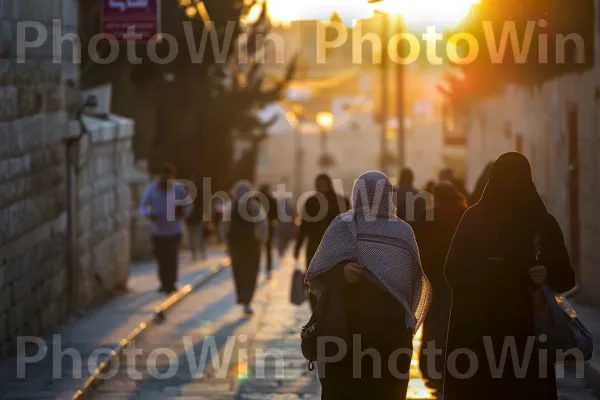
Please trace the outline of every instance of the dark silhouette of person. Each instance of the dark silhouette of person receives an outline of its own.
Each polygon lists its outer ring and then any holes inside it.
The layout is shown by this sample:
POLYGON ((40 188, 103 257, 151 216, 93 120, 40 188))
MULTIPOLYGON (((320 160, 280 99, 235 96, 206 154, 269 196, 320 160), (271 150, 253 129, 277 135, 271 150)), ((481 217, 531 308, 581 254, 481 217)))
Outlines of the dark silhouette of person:
POLYGON ((466 211, 454 237, 445 266, 445 275, 452 291, 451 315, 449 324, 443 392, 445 400, 497 399, 545 400, 558 398, 554 366, 546 363, 537 350, 538 342, 530 342, 536 338, 534 322, 534 292, 544 283, 553 291, 564 292, 574 287, 575 279, 561 229, 555 218, 548 212, 533 183, 530 163, 521 153, 511 152, 500 156, 491 168, 489 181, 479 202, 466 211), (478 367, 472 376, 467 379, 460 375, 472 367, 471 357, 459 357, 449 364, 450 354, 469 351, 478 361, 478 367), (498 367, 503 352, 506 356, 504 368, 492 368, 488 361, 492 355, 498 367), (539 237, 541 256, 537 265, 535 247, 536 237, 539 237), (505 347, 512 343, 514 348, 512 352, 505 347), (523 370, 517 368, 525 363, 523 370))
POLYGON ((232 273, 236 290, 237 303, 243 306, 244 313, 248 316, 253 314, 251 303, 255 293, 260 265, 261 250, 266 240, 267 230, 267 220, 264 210, 259 202, 253 194, 253 185, 247 181, 238 181, 231 190, 232 200, 229 216, 225 213, 221 227, 221 231, 223 238, 227 245, 231 260, 232 273), (254 220, 258 216, 265 217, 258 220, 254 220))
POLYGON ((429 344, 438 349, 445 350, 445 346, 450 309, 450 290, 444 277, 444 266, 447 254, 457 227, 467 207, 465 201, 453 185, 449 182, 443 182, 436 184, 433 193, 433 207, 426 210, 419 215, 413 226, 420 252, 423 269, 432 286, 433 292, 433 300, 423 326, 420 366, 424 377, 429 381, 429 385, 441 390, 441 375, 443 371, 444 361, 443 353, 435 356, 430 366, 429 363, 430 359, 423 353, 429 344))
MULTIPOLYGON (((331 178, 327 174, 322 174, 316 177, 315 183, 316 193, 312 196, 308 198, 304 206, 294 252, 294 259, 299 260, 300 252, 305 240, 307 240, 306 255, 306 267, 307 269, 327 229, 332 221, 340 214, 348 210, 350 206, 349 200, 345 197, 335 192, 331 178), (326 208, 322 218, 318 218, 322 212, 322 208, 326 208)), ((311 305, 314 310, 315 304, 315 299, 311 296, 311 305)))
POLYGON ((427 200, 415 197, 421 192, 414 187, 414 172, 409 168, 403 168, 400 173, 398 185, 395 191, 397 211, 397 217, 411 224, 415 219, 427 206, 427 200))
POLYGON ((265 184, 260 186, 260 191, 265 197, 267 204, 265 204, 267 212, 267 237, 265 242, 266 262, 267 279, 270 280, 273 266, 273 259, 272 255, 273 247, 273 238, 275 230, 278 224, 278 202, 274 197, 271 189, 269 185, 265 184))

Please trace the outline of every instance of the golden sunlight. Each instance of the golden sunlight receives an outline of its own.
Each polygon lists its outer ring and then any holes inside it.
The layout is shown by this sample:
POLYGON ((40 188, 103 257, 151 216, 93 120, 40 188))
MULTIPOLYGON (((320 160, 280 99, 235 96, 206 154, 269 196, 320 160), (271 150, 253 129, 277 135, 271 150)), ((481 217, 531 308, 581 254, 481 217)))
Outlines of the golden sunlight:
POLYGON ((423 377, 419 365, 419 356, 422 343, 422 326, 413 339, 413 357, 411 363, 411 368, 410 373, 411 377, 407 393, 407 399, 436 399, 435 390, 429 388, 426 381, 423 377))
POLYGON ((479 3, 479 0, 426 0, 414 1, 384 0, 380 3, 375 4, 376 9, 393 14, 402 14, 407 25, 411 27, 422 27, 428 25, 435 25, 439 28, 451 29, 457 26, 467 17, 474 5, 479 3))
POLYGON ((300 1, 280 0, 268 0, 269 13, 271 17, 275 22, 286 23, 297 20, 329 20, 334 12, 338 13, 345 24, 351 27, 353 20, 369 18, 373 15, 373 6, 368 4, 366 0, 304 0, 300 1))
POLYGON ((403 15, 408 27, 421 27, 425 25, 434 25, 445 29, 452 28, 460 24, 469 13, 473 5, 479 3, 480 0, 421 0, 417 1, 405 0, 385 0, 372 5, 365 0, 304 0, 300 2, 292 2, 288 0, 268 0, 269 10, 272 19, 276 22, 284 23, 296 20, 329 20, 334 11, 338 13, 348 26, 351 20, 370 18, 373 14, 374 10, 403 15))

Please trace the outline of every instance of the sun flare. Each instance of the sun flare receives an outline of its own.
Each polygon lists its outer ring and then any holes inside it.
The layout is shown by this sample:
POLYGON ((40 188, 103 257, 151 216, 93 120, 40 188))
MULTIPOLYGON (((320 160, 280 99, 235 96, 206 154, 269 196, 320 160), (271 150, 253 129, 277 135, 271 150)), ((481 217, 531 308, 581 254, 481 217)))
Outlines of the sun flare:
POLYGON ((287 0, 268 0, 269 10, 272 19, 277 22, 286 23, 296 20, 328 20, 334 12, 337 12, 345 23, 349 23, 353 20, 370 18, 375 10, 397 15, 402 14, 407 25, 415 28, 427 25, 434 25, 444 28, 451 28, 460 24, 469 13, 473 5, 479 3, 479 0, 421 0, 417 1, 403 0, 386 0, 373 4, 368 4, 368 0, 304 0, 300 2, 287 0))

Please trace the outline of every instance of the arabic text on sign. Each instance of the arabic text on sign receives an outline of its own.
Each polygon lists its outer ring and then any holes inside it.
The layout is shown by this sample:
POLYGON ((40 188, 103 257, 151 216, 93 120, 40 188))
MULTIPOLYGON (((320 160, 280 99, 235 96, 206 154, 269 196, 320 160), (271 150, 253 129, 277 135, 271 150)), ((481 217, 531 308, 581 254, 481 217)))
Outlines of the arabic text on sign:
POLYGON ((143 8, 149 8, 149 0, 109 0, 109 6, 112 8, 117 8, 123 11, 128 9, 143 8))

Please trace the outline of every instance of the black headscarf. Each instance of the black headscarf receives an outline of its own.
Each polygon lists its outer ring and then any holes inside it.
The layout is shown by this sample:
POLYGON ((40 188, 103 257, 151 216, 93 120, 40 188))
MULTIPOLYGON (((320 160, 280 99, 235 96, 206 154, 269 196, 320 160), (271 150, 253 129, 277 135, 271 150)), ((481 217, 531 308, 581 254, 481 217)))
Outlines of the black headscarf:
POLYGON ((333 182, 331 177, 327 174, 323 173, 318 175, 315 179, 315 185, 322 181, 326 183, 329 187, 329 191, 331 191, 327 194, 330 194, 334 192, 333 182))
POLYGON ((531 167, 526 157, 518 152, 509 152, 501 155, 494 163, 491 169, 488 183, 480 200, 480 204, 487 209, 490 214, 508 222, 511 221, 528 222, 530 226, 539 223, 548 212, 533 182, 531 167))

